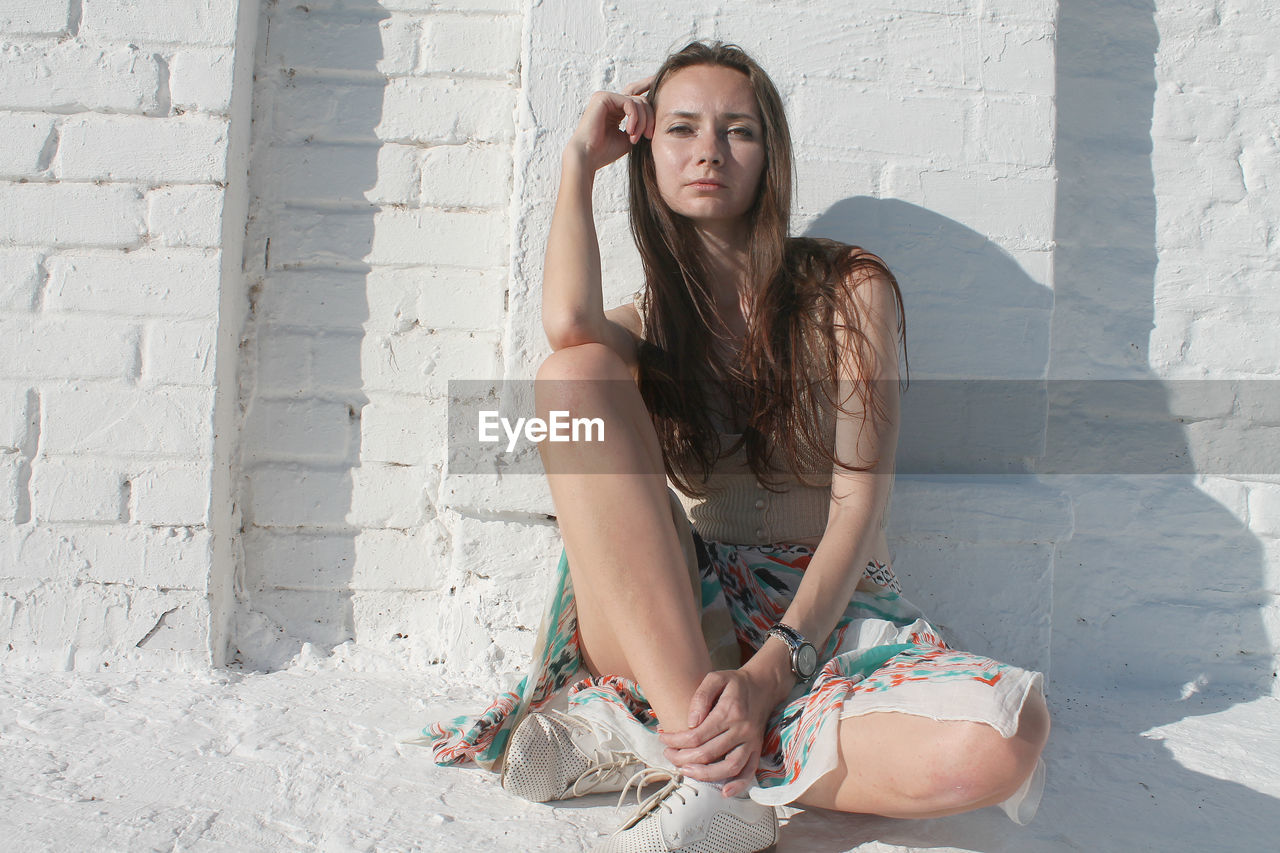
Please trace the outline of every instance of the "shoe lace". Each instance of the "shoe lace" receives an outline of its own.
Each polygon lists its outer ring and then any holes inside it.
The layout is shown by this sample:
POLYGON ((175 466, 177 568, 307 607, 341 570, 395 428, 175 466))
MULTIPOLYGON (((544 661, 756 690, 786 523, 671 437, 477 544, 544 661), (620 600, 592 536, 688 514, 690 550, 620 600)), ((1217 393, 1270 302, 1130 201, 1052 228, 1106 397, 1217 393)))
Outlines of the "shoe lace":
POLYGON ((582 796, 609 781, 620 779, 628 767, 634 767, 638 760, 632 753, 610 751, 607 758, 594 764, 573 782, 570 790, 573 796, 582 796))
POLYGON ((619 808, 634 785, 639 806, 627 819, 619 829, 621 831, 632 827, 648 814, 659 807, 671 812, 672 808, 668 801, 669 796, 679 797, 682 804, 688 801, 680 790, 683 787, 693 791, 685 782, 681 774, 659 767, 647 767, 631 776, 625 784, 618 801, 619 808), (663 786, 644 800, 640 799, 644 786, 658 781, 664 781, 663 786))
POLYGON ((621 779, 626 769, 642 762, 634 752, 609 748, 603 745, 612 739, 612 734, 594 721, 550 708, 546 713, 558 720, 567 727, 589 733, 595 746, 589 760, 591 765, 571 784, 570 793, 574 796, 583 796, 608 781, 621 779))

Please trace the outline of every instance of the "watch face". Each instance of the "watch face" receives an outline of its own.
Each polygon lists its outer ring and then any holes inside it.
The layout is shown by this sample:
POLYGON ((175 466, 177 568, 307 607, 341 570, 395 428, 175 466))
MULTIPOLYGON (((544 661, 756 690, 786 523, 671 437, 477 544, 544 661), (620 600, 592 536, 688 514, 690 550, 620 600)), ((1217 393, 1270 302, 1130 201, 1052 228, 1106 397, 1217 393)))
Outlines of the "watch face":
POLYGON ((799 648, 797 652, 797 664, 800 676, 807 679, 813 675, 817 669, 818 657, 815 648, 810 644, 806 643, 799 648))

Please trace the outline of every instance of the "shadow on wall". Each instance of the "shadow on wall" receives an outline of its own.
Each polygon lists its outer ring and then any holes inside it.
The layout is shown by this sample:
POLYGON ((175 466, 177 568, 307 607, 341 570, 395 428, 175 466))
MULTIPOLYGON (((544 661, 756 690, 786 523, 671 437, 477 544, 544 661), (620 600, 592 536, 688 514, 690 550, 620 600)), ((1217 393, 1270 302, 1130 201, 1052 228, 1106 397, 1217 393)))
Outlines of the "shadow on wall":
POLYGON ((990 810, 935 821, 905 822, 804 813, 791 821, 816 850, 843 851, 863 841, 1029 851, 1249 849, 1280 832, 1280 801, 1240 784, 1196 773, 1181 764, 1150 730, 1272 694, 1275 659, 1259 606, 1266 599, 1262 545, 1237 516, 1245 489, 1231 477, 1267 472, 1265 454, 1247 454, 1248 424, 1232 418, 1243 394, 1268 394, 1263 385, 1163 381, 1148 368, 1157 257, 1151 126, 1158 38, 1151 0, 1062 0, 1057 41, 1058 114, 1055 289, 1051 297, 998 248, 964 226, 900 201, 850 198, 821 217, 811 232, 864 245, 884 257, 899 276, 906 299, 913 374, 983 380, 914 383, 904 398, 900 485, 892 523, 898 564, 921 588, 925 611, 937 611, 963 644, 1019 662, 1039 663, 1041 655, 1013 648, 1022 640, 1052 641, 1050 699, 1057 721, 1048 752, 1049 784, 1037 822, 1020 830, 990 810), (1029 635, 1005 624, 972 640, 969 627, 991 617, 993 596, 997 613, 1045 622, 1052 602, 1052 635, 1029 635), (1228 475, 1208 485, 1238 504, 1234 513, 1197 486, 1196 475, 1228 475), (1183 422, 1214 422, 1190 437, 1183 422), (947 508, 938 510, 928 484, 936 484, 947 508), (974 515, 988 515, 985 525, 955 525, 974 515), (999 599, 1010 585, 1024 598, 999 599), (925 529, 912 516, 924 509, 925 529))
MULTIPOLYGON (((1054 578, 1053 683, 1087 697, 1070 714, 1101 737, 1090 743, 1073 742, 1069 732, 1054 745, 1078 773, 1072 798, 1046 798, 1045 812, 1081 849, 1235 849, 1280 832, 1280 802, 1245 786, 1192 772, 1163 745, 1143 735, 1153 728, 1272 694, 1275 660, 1260 608, 1265 586, 1263 548, 1238 516, 1198 487, 1192 475, 1267 473, 1244 449, 1248 429, 1233 412, 1242 391, 1267 393, 1265 386, 1233 387, 1224 382, 1163 382, 1148 368, 1158 256, 1152 129, 1158 35, 1153 0, 1061 0, 1057 50, 1058 109, 1055 292, 1050 363, 1051 391, 1045 480, 1071 497, 1074 534, 1057 548, 1054 578), (1138 396, 1096 391, 1110 383, 1058 383, 1057 378, 1132 378, 1138 396), (1162 791, 1198 792, 1182 809, 1159 796, 1162 791), (1205 428, 1193 433, 1180 424, 1195 421, 1205 428)), ((1242 503, 1244 488, 1234 480, 1217 480, 1215 492, 1242 503)))
POLYGON ((242 375, 241 403, 246 413, 241 448, 244 570, 237 585, 237 612, 231 651, 234 661, 253 668, 278 669, 309 642, 325 651, 354 637, 352 591, 359 527, 352 521, 353 493, 361 485, 361 414, 367 402, 361 364, 376 216, 381 206, 368 200, 378 181, 379 125, 387 80, 377 67, 384 53, 378 23, 390 14, 371 8, 359 16, 324 17, 299 6, 263 5, 256 69, 249 242, 244 266, 253 283, 242 375))
POLYGON ((1048 361, 1052 292, 1033 280, 1000 246, 966 226, 924 208, 898 200, 857 197, 838 202, 814 222, 807 232, 861 245, 881 256, 898 277, 906 308, 910 384, 903 397, 896 480, 889 532, 897 571, 911 590, 910 596, 955 644, 1022 666, 1047 671, 1049 663, 1053 544, 1070 530, 1070 510, 1062 496, 1029 476, 1033 459, 1043 452, 1047 399, 1044 377, 1048 361))

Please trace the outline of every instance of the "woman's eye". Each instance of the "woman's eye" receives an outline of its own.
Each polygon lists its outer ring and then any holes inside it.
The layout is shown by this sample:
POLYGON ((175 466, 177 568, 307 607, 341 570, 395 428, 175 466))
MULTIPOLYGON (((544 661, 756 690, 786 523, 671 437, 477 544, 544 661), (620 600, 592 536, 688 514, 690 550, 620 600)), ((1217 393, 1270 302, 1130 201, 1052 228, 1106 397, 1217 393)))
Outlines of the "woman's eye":
POLYGON ((668 133, 682 133, 689 132, 690 128, 684 125, 677 125, 668 129, 668 133))
POLYGON ((734 133, 745 138, 749 138, 753 135, 750 128, 741 127, 730 128, 730 133, 734 133))

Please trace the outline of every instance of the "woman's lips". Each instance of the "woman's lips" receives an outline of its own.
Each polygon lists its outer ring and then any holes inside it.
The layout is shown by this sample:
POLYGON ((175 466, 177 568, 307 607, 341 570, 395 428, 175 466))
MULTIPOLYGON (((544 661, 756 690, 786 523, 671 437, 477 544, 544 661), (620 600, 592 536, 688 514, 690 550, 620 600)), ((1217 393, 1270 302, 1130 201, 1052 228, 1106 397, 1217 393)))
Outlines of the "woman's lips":
POLYGON ((690 183, 689 186, 696 189, 702 189, 707 190, 720 189, 724 188, 724 185, 713 181, 696 181, 690 183))

